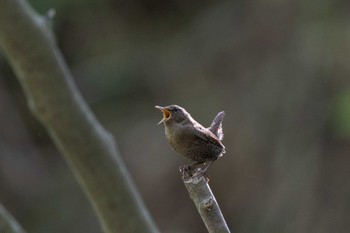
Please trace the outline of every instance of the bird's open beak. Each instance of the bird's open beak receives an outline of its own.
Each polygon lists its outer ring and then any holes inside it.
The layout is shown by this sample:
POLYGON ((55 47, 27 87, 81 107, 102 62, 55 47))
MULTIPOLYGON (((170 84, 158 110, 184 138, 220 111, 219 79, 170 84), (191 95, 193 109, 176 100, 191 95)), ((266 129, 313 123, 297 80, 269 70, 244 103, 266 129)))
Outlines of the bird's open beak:
POLYGON ((158 110, 162 111, 163 115, 163 119, 158 123, 158 125, 160 124, 169 118, 171 114, 170 115, 170 110, 169 112, 166 108, 159 106, 155 106, 155 108, 160 109, 158 110))

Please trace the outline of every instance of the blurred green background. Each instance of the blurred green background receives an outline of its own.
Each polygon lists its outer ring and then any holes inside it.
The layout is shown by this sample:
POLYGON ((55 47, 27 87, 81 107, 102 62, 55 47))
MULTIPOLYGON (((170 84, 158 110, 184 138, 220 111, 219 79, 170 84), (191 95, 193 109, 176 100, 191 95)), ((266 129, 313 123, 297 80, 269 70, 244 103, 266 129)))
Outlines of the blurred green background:
MULTIPOLYGON (((156 126, 162 115, 153 105, 177 104, 184 107, 203 125, 208 126, 218 111, 226 110, 224 125, 226 154, 209 169, 211 186, 232 231, 246 233, 309 233, 350 232, 350 35, 350 2, 346 0, 297 1, 291 0, 251 0, 229 1, 133 0, 129 1, 95 0, 30 0, 33 7, 42 15, 52 8, 56 10, 54 29, 59 46, 75 76, 75 82, 102 124, 114 134, 125 161, 144 199, 161 231, 169 233, 206 232, 205 228, 182 183, 178 166, 189 162, 176 154, 165 139, 163 126, 156 126)), ((24 95, 5 58, 0 56, 0 200, 29 232, 44 233, 97 233, 101 232, 95 216, 89 204, 45 130, 29 112, 24 95)))

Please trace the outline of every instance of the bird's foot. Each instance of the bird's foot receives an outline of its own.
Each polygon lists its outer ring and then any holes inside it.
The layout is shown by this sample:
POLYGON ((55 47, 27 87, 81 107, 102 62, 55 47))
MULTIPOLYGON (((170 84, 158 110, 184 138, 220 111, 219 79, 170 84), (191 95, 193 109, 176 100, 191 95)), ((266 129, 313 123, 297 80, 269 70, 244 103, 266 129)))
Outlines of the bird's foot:
POLYGON ((180 172, 181 172, 184 177, 192 177, 195 171, 196 170, 197 170, 194 166, 190 165, 183 165, 179 167, 180 172))
POLYGON ((209 177, 206 173, 206 169, 204 170, 198 167, 196 167, 192 165, 183 165, 179 167, 179 169, 182 174, 183 179, 198 178, 202 176, 204 177, 207 182, 209 181, 209 177))
POLYGON ((206 182, 209 182, 210 178, 208 174, 205 172, 207 171, 200 168, 197 168, 196 172, 194 173, 192 177, 197 178, 201 177, 202 176, 205 178, 206 182))

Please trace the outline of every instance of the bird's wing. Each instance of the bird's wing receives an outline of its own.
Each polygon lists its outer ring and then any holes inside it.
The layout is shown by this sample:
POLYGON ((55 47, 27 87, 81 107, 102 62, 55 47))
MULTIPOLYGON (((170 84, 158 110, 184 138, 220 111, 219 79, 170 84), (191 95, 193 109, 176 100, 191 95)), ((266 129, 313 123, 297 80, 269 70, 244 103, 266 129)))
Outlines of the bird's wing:
POLYGON ((216 136, 210 131, 200 126, 199 127, 195 127, 199 130, 195 130, 195 135, 200 138, 217 146, 222 148, 226 148, 224 146, 216 136))
POLYGON ((224 136, 222 128, 222 124, 224 116, 225 116, 225 112, 224 111, 220 111, 214 119, 210 127, 206 128, 210 131, 221 141, 222 140, 224 136))

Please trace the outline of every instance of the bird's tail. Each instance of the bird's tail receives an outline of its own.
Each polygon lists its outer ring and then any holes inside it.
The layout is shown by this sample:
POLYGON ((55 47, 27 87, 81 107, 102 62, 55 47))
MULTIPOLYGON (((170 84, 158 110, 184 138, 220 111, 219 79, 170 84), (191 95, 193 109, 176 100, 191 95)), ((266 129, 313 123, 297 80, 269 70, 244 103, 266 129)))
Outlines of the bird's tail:
POLYGON ((214 119, 211 125, 208 129, 209 130, 221 141, 223 139, 224 135, 222 128, 222 124, 224 116, 225 116, 225 112, 224 111, 220 111, 214 119))

